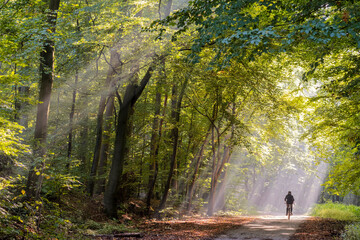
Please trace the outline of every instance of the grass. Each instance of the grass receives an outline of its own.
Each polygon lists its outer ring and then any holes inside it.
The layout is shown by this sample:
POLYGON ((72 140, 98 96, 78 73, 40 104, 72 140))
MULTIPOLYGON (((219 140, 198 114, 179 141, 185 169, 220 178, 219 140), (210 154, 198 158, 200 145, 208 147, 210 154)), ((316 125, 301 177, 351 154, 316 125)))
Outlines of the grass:
POLYGON ((312 211, 312 215, 323 218, 330 218, 338 220, 353 222, 353 223, 347 225, 342 235, 342 239, 347 240, 356 240, 360 239, 360 207, 353 205, 346 205, 339 203, 335 203, 330 202, 323 204, 317 204, 312 211))
POLYGON ((312 216, 315 216, 323 218, 329 218, 346 221, 359 221, 360 219, 360 207, 352 205, 344 205, 344 204, 328 202, 329 203, 321 204, 317 204, 312 211, 312 216))

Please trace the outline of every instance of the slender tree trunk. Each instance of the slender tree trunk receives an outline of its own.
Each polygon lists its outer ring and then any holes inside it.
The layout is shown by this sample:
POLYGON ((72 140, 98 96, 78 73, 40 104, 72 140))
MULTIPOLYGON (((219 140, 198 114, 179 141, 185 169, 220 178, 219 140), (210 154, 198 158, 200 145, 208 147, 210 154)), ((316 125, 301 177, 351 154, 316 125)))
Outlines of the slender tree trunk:
POLYGON ((219 210, 226 211, 225 207, 226 205, 226 197, 225 199, 226 193, 227 176, 228 170, 227 172, 227 168, 224 168, 224 170, 221 174, 220 179, 220 184, 219 184, 217 196, 219 196, 219 198, 216 204, 215 210, 219 210))
POLYGON ((107 165, 108 156, 109 154, 110 140, 112 125, 112 120, 114 109, 114 100, 115 96, 114 92, 112 92, 108 99, 105 112, 105 124, 104 128, 103 139, 100 151, 99 166, 99 170, 98 175, 99 179, 98 184, 98 188, 96 193, 99 194, 103 193, 105 190, 105 185, 106 177, 105 177, 107 165))
MULTIPOLYGON (((229 162, 230 157, 231 149, 228 145, 224 149, 223 156, 220 160, 220 148, 219 144, 217 144, 217 156, 213 157, 213 167, 211 183, 210 195, 209 199, 208 210, 207 215, 212 216, 214 211, 215 197, 216 191, 217 193, 217 188, 219 177, 220 177, 225 165, 229 162)), ((217 142, 220 143, 220 142, 219 138, 218 138, 217 142)), ((213 148, 215 147, 214 142, 213 143, 213 148)), ((213 150, 213 154, 215 150, 216 151, 214 148, 213 150)))
POLYGON ((68 153, 67 151, 68 162, 66 167, 69 171, 71 163, 71 161, 72 146, 73 136, 73 121, 75 110, 76 96, 77 92, 78 76, 78 71, 76 71, 75 78, 74 91, 73 89, 72 102, 71 109, 69 117, 69 126, 68 145, 68 153))
POLYGON ((83 116, 83 120, 81 125, 80 136, 79 135, 80 140, 78 153, 79 158, 81 161, 82 166, 86 171, 87 172, 89 164, 88 159, 88 143, 89 145, 88 136, 88 125, 89 119, 87 114, 87 112, 85 116, 83 116))
POLYGON ((227 169, 225 166, 226 163, 229 162, 230 156, 230 148, 229 146, 225 146, 222 160, 222 163, 219 169, 220 172, 219 173, 220 175, 218 180, 217 178, 218 183, 220 180, 220 182, 217 193, 216 194, 218 197, 215 206, 215 210, 223 209, 225 205, 225 191, 226 183, 227 169))
POLYGON ((95 145, 93 159, 90 172, 90 176, 89 181, 87 185, 87 191, 91 197, 93 193, 95 182, 95 178, 98 166, 101 145, 102 141, 103 123, 103 114, 106 104, 106 99, 105 95, 102 95, 99 104, 97 116, 96 135, 95 145))
MULTIPOLYGON (((222 158, 220 158, 220 133, 218 128, 214 125, 213 124, 212 139, 213 162, 212 165, 212 174, 211 185, 207 215, 212 216, 214 212, 215 196, 215 195, 217 191, 218 180, 221 175, 221 174, 224 169, 225 164, 229 162, 231 153, 231 146, 227 146, 225 145, 222 158), (214 141, 215 139, 215 131, 213 130, 216 130, 217 137, 216 146, 214 141)), ((232 139, 234 135, 235 126, 233 125, 232 124, 232 129, 230 137, 230 139, 232 139)), ((232 113, 235 114, 235 104, 233 104, 232 113)), ((228 139, 224 139, 225 144, 228 139)))
POLYGON ((114 153, 109 177, 107 186, 105 191, 104 200, 105 210, 108 217, 113 218, 117 218, 117 197, 119 185, 120 178, 122 174, 124 164, 126 148, 128 126, 130 114, 132 109, 151 77, 153 69, 151 65, 148 69, 139 86, 138 86, 133 82, 129 83, 126 89, 123 101, 120 106, 120 110, 118 115, 114 148, 114 153))
POLYGON ((207 215, 212 216, 213 214, 214 198, 214 194, 216 190, 215 172, 217 153, 216 155, 215 137, 215 128, 213 125, 212 130, 212 169, 211 180, 210 193, 208 203, 208 208, 207 215))
POLYGON ((158 172, 158 163, 159 141, 160 141, 159 136, 159 119, 161 103, 161 94, 159 91, 160 86, 160 82, 159 81, 157 87, 157 91, 155 101, 155 115, 153 120, 153 124, 152 128, 153 132, 151 137, 150 148, 150 160, 151 162, 149 168, 149 172, 148 191, 146 200, 146 204, 148 215, 150 209, 153 192, 158 172))
POLYGON ((30 87, 28 86, 20 86, 15 88, 16 94, 15 105, 16 113, 15 118, 22 127, 23 125, 26 129, 28 126, 28 116, 26 112, 25 114, 26 109, 25 109, 29 104, 28 100, 27 100, 30 94, 30 87))
MULTIPOLYGON (((155 107, 153 123, 152 129, 152 133, 150 145, 150 163, 149 170, 148 191, 146 199, 147 214, 149 214, 151 203, 152 198, 155 185, 157 179, 158 169, 159 168, 158 163, 158 157, 160 141, 162 133, 161 129, 162 129, 163 118, 159 119, 161 108, 161 86, 163 85, 166 78, 165 69, 165 59, 162 59, 161 63, 160 74, 161 78, 157 81, 156 90, 155 107)), ((165 96, 164 111, 165 111, 167 98, 165 96)), ((165 112, 162 113, 164 117, 165 112)))
POLYGON ((209 129, 202 144, 198 153, 194 159, 193 158, 193 162, 195 162, 193 175, 192 176, 189 183, 187 197, 187 204, 186 211, 188 212, 190 211, 193 197, 194 190, 194 186, 197 178, 200 165, 203 155, 205 148, 209 140, 210 132, 211 132, 211 128, 209 128, 209 129))
POLYGON ((171 114, 172 118, 174 121, 174 127, 172 130, 173 148, 171 157, 170 162, 170 168, 162 199, 156 213, 157 215, 163 208, 164 210, 170 187, 171 181, 173 177, 173 173, 174 171, 177 154, 179 136, 179 132, 178 125, 180 121, 180 113, 183 96, 184 96, 188 81, 187 77, 184 82, 180 93, 178 97, 178 100, 176 100, 177 91, 176 89, 176 85, 174 85, 172 93, 173 97, 172 104, 172 109, 173 109, 171 114))
POLYGON ((90 174, 89 180, 87 186, 87 191, 91 197, 93 195, 95 183, 95 178, 97 171, 99 163, 101 148, 103 136, 103 118, 104 112, 106 105, 106 101, 109 95, 114 89, 110 88, 112 78, 117 72, 116 70, 121 66, 121 62, 119 61, 119 57, 117 52, 113 49, 111 52, 110 61, 110 65, 108 71, 104 89, 105 89, 105 93, 102 93, 99 104, 97 116, 96 137, 94 152, 92 164, 90 174))
MULTIPOLYGON (((46 39, 44 43, 43 48, 40 54, 40 73, 41 77, 40 82, 39 103, 37 107, 37 113, 34 136, 34 147, 33 145, 34 159, 28 177, 26 191, 28 199, 38 198, 41 190, 42 180, 43 179, 42 174, 45 164, 44 163, 44 158, 46 154, 46 145, 48 121, 51 94, 54 75, 54 55, 55 51, 54 46, 54 41, 51 39, 46 39)), ((59 8, 60 0, 49 0, 49 10, 47 20, 47 22, 50 26, 48 30, 54 35, 56 25, 57 15, 57 11, 59 8)))

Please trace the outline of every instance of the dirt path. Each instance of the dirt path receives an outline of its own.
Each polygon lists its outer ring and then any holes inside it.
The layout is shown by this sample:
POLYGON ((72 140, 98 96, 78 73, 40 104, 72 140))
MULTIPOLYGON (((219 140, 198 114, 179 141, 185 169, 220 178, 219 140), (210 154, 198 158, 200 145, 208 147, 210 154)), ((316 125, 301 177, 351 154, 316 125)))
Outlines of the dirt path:
POLYGON ((292 216, 290 221, 284 216, 264 216, 257 218, 251 222, 245 224, 236 229, 227 232, 214 239, 217 240, 251 239, 255 240, 288 240, 295 232, 301 223, 305 221, 309 217, 305 216, 292 216))

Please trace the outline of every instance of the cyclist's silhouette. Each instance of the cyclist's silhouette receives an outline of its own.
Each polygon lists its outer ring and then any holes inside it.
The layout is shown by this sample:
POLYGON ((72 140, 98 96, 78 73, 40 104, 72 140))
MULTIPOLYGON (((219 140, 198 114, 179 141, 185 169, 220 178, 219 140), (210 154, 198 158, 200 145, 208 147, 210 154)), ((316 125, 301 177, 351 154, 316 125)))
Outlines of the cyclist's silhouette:
POLYGON ((286 211, 286 215, 288 215, 288 210, 290 207, 290 215, 292 215, 292 206, 295 200, 292 194, 291 195, 291 191, 288 191, 288 194, 286 195, 284 200, 287 205, 286 211))

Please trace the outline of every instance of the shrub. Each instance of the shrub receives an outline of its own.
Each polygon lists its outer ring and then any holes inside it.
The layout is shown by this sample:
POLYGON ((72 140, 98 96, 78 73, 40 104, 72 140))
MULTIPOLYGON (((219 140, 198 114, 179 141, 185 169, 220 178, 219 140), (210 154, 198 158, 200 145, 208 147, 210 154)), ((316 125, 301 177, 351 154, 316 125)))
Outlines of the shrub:
POLYGON ((359 207, 352 205, 346 205, 338 203, 334 203, 330 202, 329 203, 321 204, 317 204, 312 211, 311 215, 320 217, 325 218, 331 218, 339 220, 351 221, 355 221, 360 220, 360 207, 359 207))
POLYGON ((345 240, 356 240, 360 239, 360 224, 358 223, 354 224, 348 225, 345 227, 345 231, 342 235, 342 238, 345 240))
POLYGON ((125 232, 129 232, 134 231, 133 229, 129 229, 129 228, 122 224, 114 223, 105 223, 104 225, 103 223, 102 229, 98 230, 98 233, 101 234, 113 234, 125 232))

